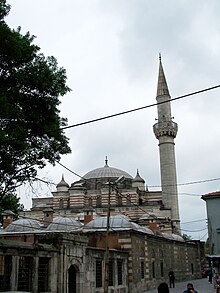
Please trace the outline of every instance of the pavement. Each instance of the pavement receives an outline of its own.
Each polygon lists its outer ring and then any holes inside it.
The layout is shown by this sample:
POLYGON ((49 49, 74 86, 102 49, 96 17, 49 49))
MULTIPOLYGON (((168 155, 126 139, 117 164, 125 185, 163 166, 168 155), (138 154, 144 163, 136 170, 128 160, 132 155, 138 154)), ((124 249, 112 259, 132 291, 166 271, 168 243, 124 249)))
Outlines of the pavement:
MULTIPOLYGON (((170 288, 170 293, 182 293, 186 288, 187 283, 191 283, 194 285, 194 289, 199 293, 215 293, 216 291, 216 289, 214 289, 214 285, 209 283, 207 278, 203 278, 201 279, 191 280, 177 283, 175 284, 175 288, 170 288)), ((145 291, 144 293, 157 293, 157 288, 149 291, 145 291)))

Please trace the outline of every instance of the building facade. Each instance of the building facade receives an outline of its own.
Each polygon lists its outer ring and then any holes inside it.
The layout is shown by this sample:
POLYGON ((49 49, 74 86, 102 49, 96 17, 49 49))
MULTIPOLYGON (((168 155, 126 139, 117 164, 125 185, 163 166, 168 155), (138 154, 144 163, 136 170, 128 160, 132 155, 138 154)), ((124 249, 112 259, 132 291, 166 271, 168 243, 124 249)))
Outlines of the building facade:
POLYGON ((173 235, 166 233, 155 233, 148 228, 129 221, 124 215, 110 216, 110 230, 107 237, 106 230, 107 217, 99 217, 82 226, 80 222, 64 217, 55 218, 46 228, 43 223, 35 220, 17 220, 8 225, 0 234, 0 292, 13 290, 50 293, 99 293, 103 292, 105 282, 106 254, 106 241, 108 241, 109 252, 108 263, 108 288, 110 292, 125 293, 140 293, 157 287, 159 283, 168 280, 168 273, 171 267, 174 269, 177 281, 201 277, 201 242, 186 243, 179 235, 173 235))

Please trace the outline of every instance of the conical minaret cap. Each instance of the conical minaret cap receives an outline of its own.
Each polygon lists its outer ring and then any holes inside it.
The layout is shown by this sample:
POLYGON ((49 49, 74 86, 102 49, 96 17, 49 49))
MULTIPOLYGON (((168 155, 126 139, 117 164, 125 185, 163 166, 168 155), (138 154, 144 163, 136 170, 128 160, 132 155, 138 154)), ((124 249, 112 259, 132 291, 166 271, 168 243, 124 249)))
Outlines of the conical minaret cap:
POLYGON ((157 92, 157 96, 160 96, 165 95, 170 96, 169 93, 169 92, 165 76, 163 69, 161 58, 161 55, 159 55, 159 72, 158 79, 157 92))

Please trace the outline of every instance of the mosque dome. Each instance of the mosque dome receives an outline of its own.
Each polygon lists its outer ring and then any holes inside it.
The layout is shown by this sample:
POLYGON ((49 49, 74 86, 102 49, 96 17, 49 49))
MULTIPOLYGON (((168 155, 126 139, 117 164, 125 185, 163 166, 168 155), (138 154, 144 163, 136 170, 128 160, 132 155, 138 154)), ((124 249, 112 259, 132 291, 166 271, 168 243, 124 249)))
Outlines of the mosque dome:
POLYGON ((18 219, 7 226, 4 230, 6 232, 26 232, 36 230, 40 230, 41 228, 40 222, 36 220, 30 219, 18 219))
POLYGON ((114 178, 118 178, 122 176, 126 179, 133 179, 133 177, 131 175, 124 171, 116 168, 110 167, 108 166, 108 162, 107 158, 106 158, 104 167, 97 168, 93 170, 90 171, 83 176, 83 178, 87 179, 91 179, 114 178))
POLYGON ((52 223, 49 224, 46 230, 49 231, 67 231, 69 232, 77 230, 81 228, 82 226, 82 224, 78 221, 75 220, 71 218, 65 217, 58 217, 54 218, 52 223))

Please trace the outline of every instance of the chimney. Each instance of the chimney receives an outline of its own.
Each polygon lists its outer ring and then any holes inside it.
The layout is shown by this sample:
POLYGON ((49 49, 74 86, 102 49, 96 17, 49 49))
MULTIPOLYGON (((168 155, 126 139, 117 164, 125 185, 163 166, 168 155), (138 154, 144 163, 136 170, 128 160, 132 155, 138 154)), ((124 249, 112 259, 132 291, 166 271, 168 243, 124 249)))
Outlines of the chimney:
POLYGON ((88 206, 84 208, 84 224, 86 224, 92 220, 93 220, 93 211, 92 207, 88 206))
POLYGON ((43 211, 44 216, 44 220, 43 221, 44 227, 46 227, 51 223, 53 222, 53 214, 54 212, 52 208, 45 208, 43 211))
POLYGON ((10 210, 5 210, 5 211, 1 213, 2 221, 3 225, 3 229, 7 227, 8 225, 12 223, 14 219, 15 213, 14 213, 10 210))

